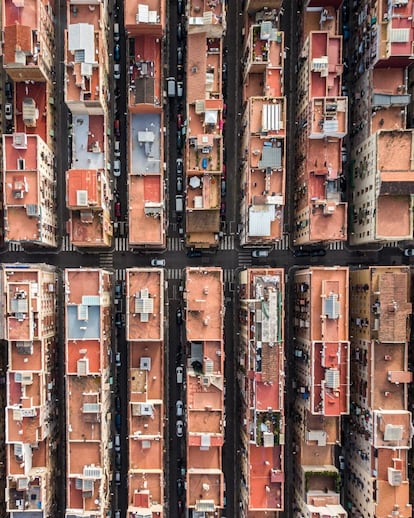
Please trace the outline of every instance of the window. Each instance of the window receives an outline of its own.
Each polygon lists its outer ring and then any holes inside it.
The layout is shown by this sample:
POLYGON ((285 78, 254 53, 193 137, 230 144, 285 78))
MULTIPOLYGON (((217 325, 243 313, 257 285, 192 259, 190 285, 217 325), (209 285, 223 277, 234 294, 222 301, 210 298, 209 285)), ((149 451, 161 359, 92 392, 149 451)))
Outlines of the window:
POLYGON ((24 170, 25 168, 25 160, 21 158, 18 158, 17 163, 17 169, 20 170, 24 170))

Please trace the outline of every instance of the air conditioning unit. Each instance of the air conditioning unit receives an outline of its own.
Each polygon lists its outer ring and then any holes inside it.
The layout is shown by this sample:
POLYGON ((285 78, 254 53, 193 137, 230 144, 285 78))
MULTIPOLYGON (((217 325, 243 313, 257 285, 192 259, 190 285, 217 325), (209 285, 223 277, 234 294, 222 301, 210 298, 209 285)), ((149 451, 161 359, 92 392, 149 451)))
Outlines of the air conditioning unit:
POLYGON ((151 358, 149 357, 141 357, 140 360, 140 369, 150 371, 151 369, 151 358))
POLYGON ((80 206, 88 206, 88 194, 87 190, 77 190, 76 193, 77 201, 77 205, 80 206))
POLYGON ((201 380, 201 382, 202 386, 207 387, 209 387, 211 383, 210 379, 211 378, 207 376, 203 376, 201 380))
POLYGON ((391 486, 400 486, 402 483, 402 471, 394 468, 392 467, 388 467, 388 481, 391 486))
POLYGON ((21 381, 22 385, 31 385, 33 382, 33 373, 29 372, 30 373, 24 372, 26 373, 22 373, 22 377, 21 381))
POLYGON ((152 416, 154 411, 153 407, 151 404, 147 403, 141 403, 138 407, 138 415, 143 416, 152 416))

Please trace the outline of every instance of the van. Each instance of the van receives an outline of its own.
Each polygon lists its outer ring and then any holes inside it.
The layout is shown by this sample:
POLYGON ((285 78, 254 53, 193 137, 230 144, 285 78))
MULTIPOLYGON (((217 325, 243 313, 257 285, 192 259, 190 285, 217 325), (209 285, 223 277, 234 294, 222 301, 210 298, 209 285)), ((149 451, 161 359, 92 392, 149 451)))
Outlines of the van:
POLYGON ((121 173, 120 166, 121 168, 120 160, 115 160, 114 163, 113 168, 113 172, 115 177, 119 177, 121 173))
POLYGON ((114 23, 114 32, 113 30, 114 35, 114 39, 115 41, 119 41, 120 37, 119 30, 119 23, 114 23))
POLYGON ((120 141, 116 140, 114 144, 114 153, 115 157, 120 157, 120 141))
POLYGON ((114 518, 121 518, 121 512, 118 510, 116 511, 115 512, 114 518))
POLYGON ((121 444, 120 443, 120 435, 118 434, 114 436, 114 443, 115 451, 118 452, 120 451, 121 444))
POLYGON ((183 368, 182 366, 178 366, 176 369, 176 378, 177 384, 182 384, 183 382, 183 368))
POLYGON ((175 202, 175 209, 177 213, 182 213, 183 211, 183 195, 176 195, 175 202))
POLYGON ((167 78, 167 94, 169 98, 175 97, 176 93, 176 81, 174 77, 171 77, 167 78))
POLYGON ((115 474, 115 481, 116 485, 120 485, 121 483, 121 473, 118 471, 116 471, 115 474))
POLYGON ((183 96, 183 83, 184 82, 180 81, 178 82, 177 83, 177 97, 182 98, 183 96))

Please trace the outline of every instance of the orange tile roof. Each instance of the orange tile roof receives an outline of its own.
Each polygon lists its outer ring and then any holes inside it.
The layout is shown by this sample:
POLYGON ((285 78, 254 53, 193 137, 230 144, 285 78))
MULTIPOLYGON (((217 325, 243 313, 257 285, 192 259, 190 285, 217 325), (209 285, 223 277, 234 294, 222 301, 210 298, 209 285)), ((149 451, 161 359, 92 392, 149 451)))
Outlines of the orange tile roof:
POLYGON ((79 200, 77 198, 77 191, 87 191, 87 205, 95 207, 101 203, 98 194, 98 185, 100 178, 100 173, 95 170, 72 169, 67 172, 67 181, 66 185, 67 191, 67 204, 68 208, 74 208, 85 207, 85 204, 79 204, 79 200))

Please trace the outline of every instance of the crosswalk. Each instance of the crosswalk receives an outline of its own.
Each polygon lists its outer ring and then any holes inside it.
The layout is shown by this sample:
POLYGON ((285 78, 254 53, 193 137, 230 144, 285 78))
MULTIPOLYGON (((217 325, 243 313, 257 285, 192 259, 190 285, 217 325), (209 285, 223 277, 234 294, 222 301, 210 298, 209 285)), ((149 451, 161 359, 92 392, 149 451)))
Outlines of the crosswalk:
POLYGON ((400 244, 400 242, 398 241, 389 241, 391 242, 387 242, 382 246, 386 247, 399 248, 400 244))
POLYGON ((328 247, 329 250, 344 250, 344 242, 342 241, 336 241, 331 243, 330 243, 328 247))
POLYGON ((167 250, 170 251, 182 251, 184 248, 184 244, 181 237, 170 237, 168 238, 167 239, 167 250))
POLYGON ((169 268, 167 269, 166 270, 166 276, 168 280, 181 280, 184 278, 184 274, 182 269, 180 268, 169 268))
POLYGON ((252 265, 252 261, 251 250, 241 250, 238 255, 238 262, 239 266, 243 267, 252 265))
POLYGON ((101 252, 98 257, 99 257, 99 267, 108 269, 112 269, 113 267, 113 257, 112 252, 101 252))
POLYGON ((21 244, 22 243, 14 242, 9 242, 8 245, 8 250, 11 252, 19 252, 24 251, 24 249, 21 244))
POLYGON ((224 235, 220 241, 219 248, 219 250, 234 250, 235 248, 235 236, 233 235, 224 235))
POLYGON ((230 269, 224 269, 223 272, 224 282, 227 283, 233 283, 234 281, 235 274, 234 270, 230 269))
POLYGON ((71 243, 69 235, 64 235, 62 239, 62 250, 65 251, 76 251, 76 247, 71 243))
POLYGON ((115 237, 115 250, 118 251, 128 251, 129 249, 128 237, 115 237))
POLYGON ((126 279, 126 273, 125 269, 117 269, 115 272, 115 276, 117 281, 125 281, 126 279))
POLYGON ((289 250, 289 236, 290 235, 286 234, 284 235, 283 235, 282 239, 278 241, 276 241, 274 246, 275 250, 279 250, 280 251, 285 250, 289 250))

